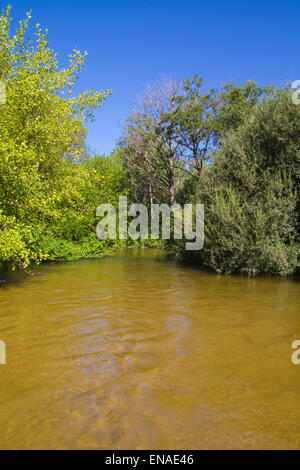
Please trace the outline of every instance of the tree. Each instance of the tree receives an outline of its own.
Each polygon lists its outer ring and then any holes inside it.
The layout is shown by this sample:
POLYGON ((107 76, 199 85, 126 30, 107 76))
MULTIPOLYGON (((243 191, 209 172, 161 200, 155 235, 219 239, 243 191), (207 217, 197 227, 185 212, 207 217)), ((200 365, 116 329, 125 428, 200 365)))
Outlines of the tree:
MULTIPOLYGON (((204 203, 205 209, 205 239, 203 251, 193 254, 194 259, 218 272, 241 272, 253 275, 260 273, 268 273, 284 275, 294 274, 299 266, 299 237, 300 217, 298 193, 299 189, 300 147, 300 108, 292 103, 290 93, 284 90, 274 93, 270 99, 265 99, 258 107, 253 107, 251 115, 236 129, 231 129, 223 139, 220 151, 216 152, 213 164, 205 168, 192 201, 204 203)), ((182 246, 178 243, 173 249, 184 254, 182 246)))
POLYGON ((238 87, 233 81, 226 84, 219 90, 211 89, 208 91, 205 90, 203 79, 196 74, 194 77, 184 81, 183 94, 176 97, 177 106, 173 108, 172 113, 169 114, 169 118, 177 132, 176 140, 185 150, 185 161, 189 163, 190 171, 196 170, 199 177, 202 172, 204 162, 211 162, 213 153, 216 149, 220 148, 221 142, 224 137, 230 130, 235 129, 243 122, 245 122, 249 117, 253 108, 258 105, 262 97, 266 95, 271 89, 267 87, 263 88, 258 87, 255 82, 249 81, 244 85, 238 87))
POLYGON ((161 165, 155 154, 155 143, 154 132, 151 123, 144 118, 143 120, 138 113, 135 113, 127 119, 122 140, 122 146, 126 167, 129 177, 132 191, 136 201, 152 204, 159 201, 165 197, 164 190, 164 180, 161 175, 162 171, 161 165))
POLYGON ((157 83, 147 87, 137 107, 137 111, 128 118, 123 133, 122 141, 127 150, 126 158, 129 171, 131 175, 131 179, 135 180, 134 172, 146 182, 150 193, 152 190, 152 201, 153 199, 153 188, 155 180, 159 182, 166 192, 169 202, 172 207, 175 203, 175 192, 178 181, 177 174, 178 169, 183 169, 181 164, 183 155, 182 145, 176 139, 177 132, 173 120, 170 118, 178 105, 175 99, 182 90, 182 82, 164 78, 157 83))
POLYGON ((126 152, 127 165, 135 196, 140 200, 150 200, 165 198, 162 188, 166 191, 171 206, 175 203, 176 193, 181 185, 181 194, 187 185, 194 186, 194 180, 200 177, 205 163, 212 164, 214 152, 219 149, 224 138, 231 130, 235 129, 249 118, 253 109, 270 93, 271 87, 259 88, 256 83, 250 81, 239 87, 233 81, 226 84, 219 90, 211 89, 206 92, 203 79, 196 75, 184 82, 165 79, 147 88, 138 104, 137 110, 128 118, 124 129, 122 141, 126 152))
POLYGON ((85 91, 76 97, 71 93, 80 71, 84 68, 87 54, 76 50, 69 56, 69 66, 63 70, 59 68, 57 55, 50 49, 47 30, 43 32, 38 24, 35 28, 34 37, 27 38, 30 18, 30 13, 21 21, 15 35, 11 30, 10 6, 0 14, 0 78, 6 87, 6 102, 0 105, 0 210, 1 214, 0 229, 0 258, 16 265, 27 265, 30 259, 36 257, 33 248, 33 239, 39 234, 43 233, 49 221, 59 219, 61 211, 62 192, 67 191, 73 192, 66 174, 72 171, 72 163, 76 161, 83 149, 86 132, 86 122, 93 117, 93 109, 101 107, 105 98, 110 95, 110 89, 98 92, 91 90, 85 91), (15 243, 9 243, 10 234, 14 234, 15 243))

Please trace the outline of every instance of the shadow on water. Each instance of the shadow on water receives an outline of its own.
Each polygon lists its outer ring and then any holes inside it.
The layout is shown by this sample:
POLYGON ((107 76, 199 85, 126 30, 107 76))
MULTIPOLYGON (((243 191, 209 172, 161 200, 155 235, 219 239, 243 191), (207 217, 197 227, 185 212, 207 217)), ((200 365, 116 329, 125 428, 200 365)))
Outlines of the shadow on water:
MULTIPOLYGON (((120 259, 124 258, 131 261, 135 264, 151 260, 154 263, 168 263, 177 267, 205 274, 230 278, 252 278, 248 276, 240 274, 227 274, 217 273, 205 267, 200 266, 194 261, 192 256, 186 259, 177 260, 165 250, 145 247, 125 247, 117 250, 110 255, 105 256, 105 258, 113 258, 120 259)), ((0 288, 12 283, 16 284, 29 279, 33 276, 37 276, 56 271, 60 266, 71 265, 76 265, 80 263, 91 265, 99 263, 103 259, 93 258, 83 258, 75 261, 61 262, 46 262, 40 265, 31 265, 26 271, 20 270, 13 271, 0 269, 0 288)), ((300 272, 297 275, 284 277, 261 274, 257 275, 254 279, 270 279, 274 281, 287 282, 300 282, 300 272)))

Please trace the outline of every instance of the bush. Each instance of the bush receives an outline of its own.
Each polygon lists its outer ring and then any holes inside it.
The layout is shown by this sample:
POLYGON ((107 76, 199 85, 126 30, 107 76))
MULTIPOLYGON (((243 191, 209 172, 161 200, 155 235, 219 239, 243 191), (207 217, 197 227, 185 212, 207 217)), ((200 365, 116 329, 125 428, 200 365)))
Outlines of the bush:
MULTIPOLYGON (((248 122, 227 136, 211 167, 204 172, 198 186, 194 201, 204 203, 205 207, 205 239, 203 251, 192 254, 195 259, 218 272, 232 273, 239 272, 254 275, 260 273, 287 275, 294 273, 298 267, 299 249, 299 199, 297 195, 299 184, 300 130, 300 109, 292 103, 288 92, 282 91, 256 109, 248 122)), ((173 250, 178 252, 183 256, 192 256, 183 252, 183 244, 178 244, 173 250)))

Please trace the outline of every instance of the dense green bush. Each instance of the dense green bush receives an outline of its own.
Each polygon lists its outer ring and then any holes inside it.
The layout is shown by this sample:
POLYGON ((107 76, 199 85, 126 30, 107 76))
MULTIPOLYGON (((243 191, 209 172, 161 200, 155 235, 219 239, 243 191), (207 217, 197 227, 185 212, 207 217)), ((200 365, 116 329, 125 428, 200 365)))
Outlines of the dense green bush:
MULTIPOLYGON (((220 152, 216 153, 214 163, 205 170, 199 183, 193 201, 205 204, 205 241, 203 250, 198 253, 188 254, 218 272, 242 272, 250 274, 267 273, 286 275, 294 273, 298 267, 299 249, 299 199, 297 193, 299 186, 300 124, 300 108, 293 104, 287 91, 278 92, 270 99, 254 110, 251 118, 235 131, 228 134, 223 143, 220 152)), ((175 253, 185 256, 182 243, 173 248, 175 253)))

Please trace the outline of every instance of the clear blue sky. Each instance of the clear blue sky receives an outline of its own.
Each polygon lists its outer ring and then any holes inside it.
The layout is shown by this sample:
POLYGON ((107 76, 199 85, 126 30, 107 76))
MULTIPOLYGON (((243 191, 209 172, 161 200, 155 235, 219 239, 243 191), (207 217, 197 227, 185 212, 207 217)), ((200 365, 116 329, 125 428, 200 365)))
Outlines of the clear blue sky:
MULTIPOLYGON (((49 29, 50 45, 56 50, 63 61, 74 47, 88 51, 87 69, 82 73, 77 89, 90 89, 113 88, 113 94, 96 114, 96 121, 89 126, 88 143, 93 148, 108 153, 112 150, 120 133, 120 126, 130 111, 136 97, 147 84, 163 75, 179 78, 186 78, 198 73, 204 78, 208 87, 218 86, 220 82, 235 78, 240 83, 252 78, 261 85, 289 80, 300 79, 300 55, 299 50, 300 2, 293 0, 253 0, 248 2, 224 0, 220 1, 184 0, 81 0, 11 0, 13 18, 22 18, 27 10, 33 9, 33 22, 49 29)), ((2 9, 10 2, 0 1, 2 9)))

